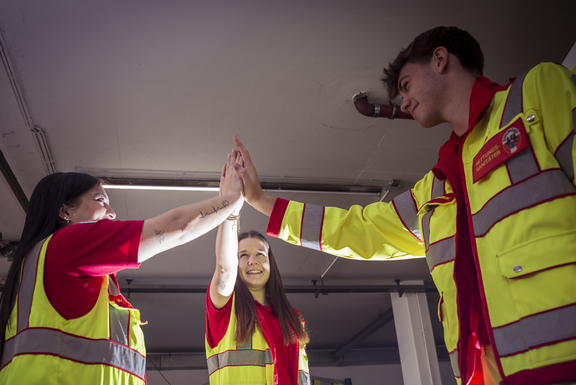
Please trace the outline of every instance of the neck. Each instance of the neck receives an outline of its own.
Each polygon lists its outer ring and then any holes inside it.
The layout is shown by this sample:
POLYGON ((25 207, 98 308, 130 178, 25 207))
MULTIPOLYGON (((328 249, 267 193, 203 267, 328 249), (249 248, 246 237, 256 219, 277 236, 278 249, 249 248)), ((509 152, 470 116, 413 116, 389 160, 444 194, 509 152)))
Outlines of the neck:
POLYGON ((264 306, 268 306, 268 302, 267 300, 265 287, 261 287, 263 288, 255 289, 249 289, 254 299, 264 306))
POLYGON ((451 126, 457 136, 462 136, 468 131, 470 100, 475 78, 466 73, 462 76, 458 77, 452 83, 450 87, 455 91, 450 93, 452 96, 446 105, 447 106, 445 116, 446 120, 451 126))

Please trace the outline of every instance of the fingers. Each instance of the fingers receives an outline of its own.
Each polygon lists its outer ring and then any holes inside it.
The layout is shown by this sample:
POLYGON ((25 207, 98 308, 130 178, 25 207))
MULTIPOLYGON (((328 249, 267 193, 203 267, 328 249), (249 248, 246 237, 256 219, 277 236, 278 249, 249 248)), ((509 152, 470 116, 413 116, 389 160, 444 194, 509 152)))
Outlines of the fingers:
POLYGON ((243 165, 243 159, 239 151, 238 153, 238 157, 237 155, 236 162, 234 163, 238 164, 243 165))
POLYGON ((234 143, 238 149, 244 161, 249 164, 252 162, 248 151, 239 139, 235 136, 233 136, 233 139, 234 143))
POLYGON ((222 192, 225 179, 226 170, 228 163, 229 162, 225 162, 225 163, 222 170, 220 178, 219 190, 219 194, 220 196, 223 195, 223 192, 222 192))
POLYGON ((234 166, 234 170, 238 173, 239 176, 243 178, 244 176, 245 170, 242 164, 238 163, 237 162, 234 166))
POLYGON ((231 153, 229 155, 229 163, 230 161, 233 165, 236 161, 236 159, 238 155, 238 151, 236 149, 232 149, 231 153))

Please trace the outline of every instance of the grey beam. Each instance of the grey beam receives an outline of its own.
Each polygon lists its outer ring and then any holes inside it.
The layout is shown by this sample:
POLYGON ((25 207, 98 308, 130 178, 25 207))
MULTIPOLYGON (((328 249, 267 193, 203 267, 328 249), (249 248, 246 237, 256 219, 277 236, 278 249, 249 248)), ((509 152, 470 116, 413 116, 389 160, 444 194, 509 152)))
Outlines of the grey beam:
MULTIPOLYGON (((375 365, 400 364, 400 355, 397 347, 388 347, 386 348, 362 349, 352 349, 338 359, 332 358, 332 350, 307 350, 310 367, 354 366, 375 365)), ((148 352, 147 357, 147 370, 157 370, 161 371, 170 370, 207 370, 205 351, 197 351, 195 352, 161 353, 148 352)), ((445 346, 437 346, 439 361, 445 362, 449 361, 449 356, 445 346)))
POLYGON ((377 331, 392 320, 394 319, 392 308, 391 308, 379 316, 372 322, 349 340, 340 346, 337 350, 332 353, 332 358, 337 359, 341 357, 354 348, 367 338, 377 331))

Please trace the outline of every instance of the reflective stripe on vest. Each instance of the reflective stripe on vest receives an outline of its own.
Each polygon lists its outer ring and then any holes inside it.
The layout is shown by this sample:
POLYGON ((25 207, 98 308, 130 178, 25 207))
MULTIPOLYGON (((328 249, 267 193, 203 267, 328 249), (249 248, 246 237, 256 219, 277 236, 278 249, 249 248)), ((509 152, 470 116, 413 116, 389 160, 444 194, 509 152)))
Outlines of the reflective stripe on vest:
POLYGON ((431 209, 425 214, 424 215, 422 219, 422 234, 425 247, 426 254, 427 260, 428 258, 429 249, 430 229, 430 218, 435 208, 435 207, 431 209))
POLYGON ((446 180, 440 180, 434 177, 432 189, 432 194, 431 199, 435 199, 445 194, 445 186, 446 180))
POLYGON ((456 377, 461 377, 458 364, 458 351, 456 348, 454 351, 449 353, 449 356, 452 369, 455 376, 456 377))
POLYGON ((99 364, 111 366, 145 379, 146 359, 137 352, 125 346, 105 340, 95 340, 69 335, 57 330, 42 328, 28 328, 5 342, 2 360, 3 366, 20 354, 44 354, 57 356, 84 364, 99 364))
MULTIPOLYGON (((252 343, 251 338, 248 338, 246 342, 236 348, 238 350, 232 350, 207 358, 207 363, 209 374, 210 376, 217 370, 227 366, 259 366, 263 367, 273 364, 272 356, 270 350, 266 349, 265 351, 259 350, 252 350, 252 343)), ((310 375, 302 370, 298 370, 298 385, 310 385, 310 375)))
POLYGON ((29 327, 29 317, 31 308, 35 283, 37 266, 40 252, 45 241, 45 239, 36 244, 34 247, 25 258, 23 268, 22 278, 18 294, 18 305, 17 334, 29 327))
POLYGON ((501 121, 500 128, 502 128, 510 123, 514 117, 515 117, 523 111, 522 100, 522 88, 525 77, 528 71, 521 76, 516 79, 511 85, 510 90, 508 94, 504 111, 502 117, 501 121))
MULTIPOLYGON (((129 345, 128 337, 130 325, 130 313, 122 311, 109 304, 110 320, 110 340, 126 345, 129 345)), ((121 294, 112 278, 109 275, 108 280, 108 291, 110 296, 119 296, 121 294)))
POLYGON ((298 375, 298 384, 301 385, 310 385, 311 383, 311 379, 309 374, 303 371, 299 370, 298 375))
POLYGON ((404 225, 407 230, 408 230, 417 238, 422 242, 422 235, 420 229, 419 223, 419 219, 417 213, 417 209, 410 190, 408 190, 398 196, 391 201, 400 219, 404 225))
MULTIPOLYGON (((510 159, 506 162, 512 185, 515 184, 531 176, 535 175, 540 171, 538 165, 530 147, 525 149, 515 156, 510 159)), ((512 122, 512 120, 523 111, 523 105, 522 88, 524 79, 527 73, 526 71, 522 76, 515 80, 510 88, 500 126, 501 129, 512 122)))
POLYGON ((451 261, 455 259, 456 249, 455 240, 455 236, 453 236, 442 240, 431 245, 426 253, 426 258, 428 266, 430 271, 437 265, 451 261))
MULTIPOLYGON (((23 354, 37 354, 41 353, 58 356, 83 364, 99 364, 112 366, 141 378, 145 379, 146 359, 140 353, 124 345, 128 345, 129 315, 127 311, 125 314, 109 304, 109 316, 111 340, 96 340, 65 333, 59 330, 44 328, 29 328, 29 321, 40 252, 46 240, 37 243, 25 258, 22 277, 18 294, 18 317, 17 334, 5 342, 1 366, 2 367, 12 360, 15 356, 23 354)), ((112 284, 115 289, 114 283, 109 282, 109 290, 112 284)))
POLYGON ((576 338, 576 304, 566 307, 534 315, 523 318, 516 322, 500 327, 493 329, 494 337, 494 341, 500 357, 514 354, 525 351, 539 346, 576 338))
POLYGON ((558 148, 556 152, 555 156, 560 165, 566 174, 569 180, 574 180, 574 166, 573 151, 574 141, 576 130, 576 109, 572 111, 573 127, 574 125, 573 131, 568 137, 558 148))
MULTIPOLYGON (((430 232, 430 218, 435 208, 433 208, 424 215, 422 223, 423 236, 426 249, 426 260, 430 271, 432 271, 434 267, 440 264, 454 260, 456 253, 455 236, 450 237, 431 244, 429 244, 430 232)), ((435 199, 445 194, 445 179, 444 182, 434 177, 431 199, 435 199)))
POLYGON ((322 222, 324 214, 324 207, 310 204, 305 204, 302 222, 301 238, 302 246, 316 250, 321 251, 320 240, 321 236, 322 222))
POLYGON ((216 370, 221 369, 227 366, 259 366, 263 367, 273 364, 272 357, 270 350, 266 349, 265 351, 259 350, 231 350, 212 356, 207 359, 207 363, 209 375, 212 375, 216 370))
POLYGON ((484 236, 496 223, 513 213, 532 207, 544 202, 576 193, 574 186, 568 181, 563 171, 558 169, 543 172, 533 177, 511 186, 503 190, 492 198, 486 204, 480 211, 473 215, 474 232, 476 237, 484 236))
POLYGON ((510 178, 512 184, 516 184, 532 176, 537 174, 539 170, 536 160, 532 151, 530 147, 528 147, 512 158, 507 161, 507 165, 510 178))
POLYGON ((130 325, 130 313, 122 311, 109 304, 110 320, 110 340, 127 346, 129 345, 128 336, 129 329, 130 325))

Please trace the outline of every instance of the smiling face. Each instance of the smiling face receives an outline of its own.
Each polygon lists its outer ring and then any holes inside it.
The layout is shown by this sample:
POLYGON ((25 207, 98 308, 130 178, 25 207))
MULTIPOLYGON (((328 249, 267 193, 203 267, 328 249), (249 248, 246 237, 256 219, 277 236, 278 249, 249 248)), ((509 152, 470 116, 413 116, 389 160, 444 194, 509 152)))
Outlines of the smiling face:
POLYGON ((433 67, 433 62, 426 64, 406 63, 400 72, 398 84, 399 91, 403 101, 401 106, 401 110, 412 115, 423 127, 432 127, 444 122, 441 112, 440 105, 442 98, 442 89, 439 76, 433 67))
POLYGON ((264 242, 257 238, 243 238, 238 245, 238 259, 239 257, 238 270, 240 279, 245 283, 249 290, 261 290, 265 287, 270 277, 270 264, 268 256, 268 249, 264 243, 264 242))
POLYGON ((71 206, 64 204, 60 211, 60 217, 65 221, 69 221, 69 224, 75 224, 88 221, 104 219, 113 219, 117 216, 109 204, 109 199, 103 187, 99 183, 79 197, 77 205, 71 206))

